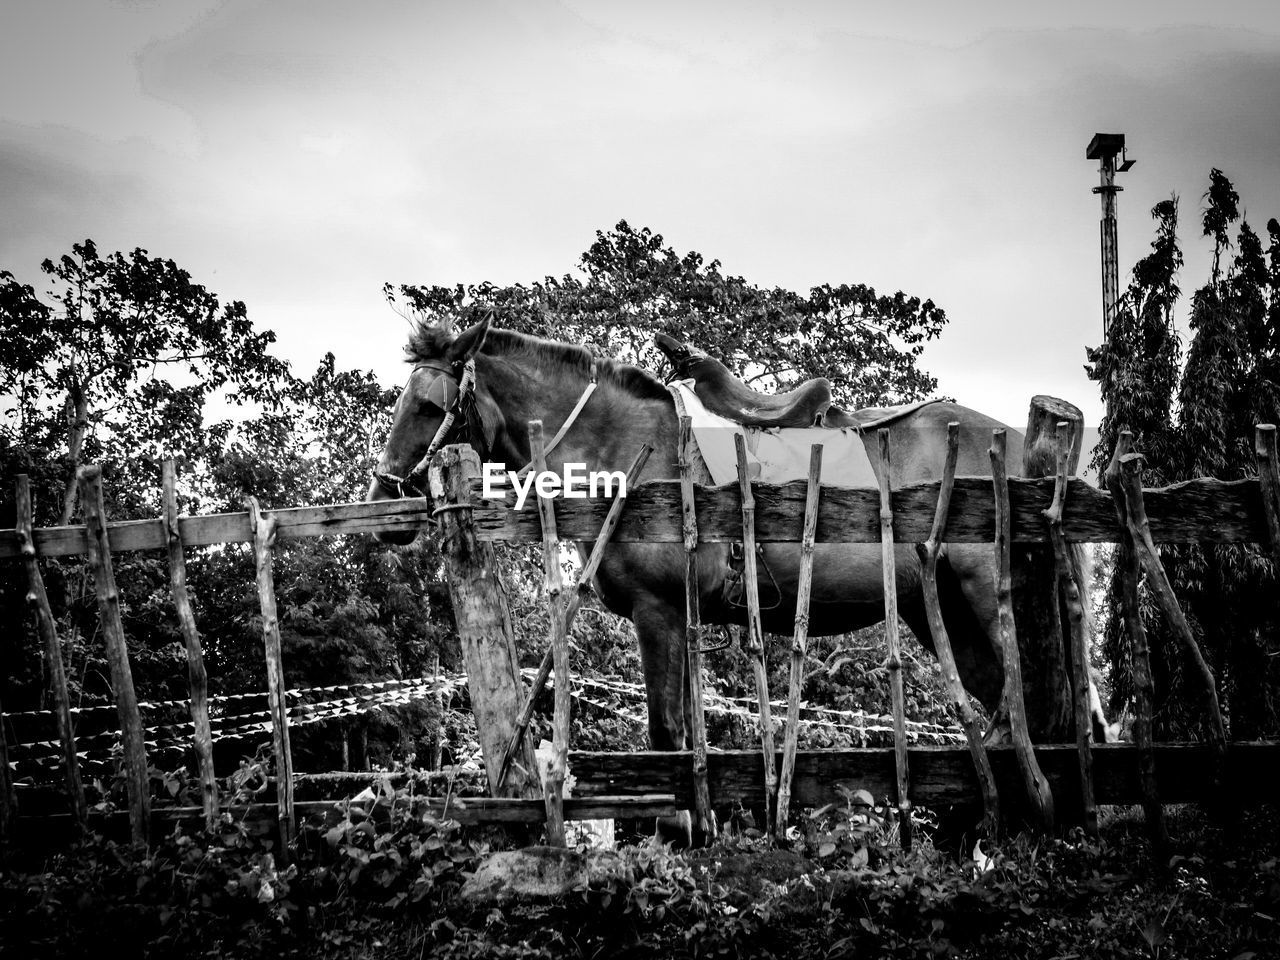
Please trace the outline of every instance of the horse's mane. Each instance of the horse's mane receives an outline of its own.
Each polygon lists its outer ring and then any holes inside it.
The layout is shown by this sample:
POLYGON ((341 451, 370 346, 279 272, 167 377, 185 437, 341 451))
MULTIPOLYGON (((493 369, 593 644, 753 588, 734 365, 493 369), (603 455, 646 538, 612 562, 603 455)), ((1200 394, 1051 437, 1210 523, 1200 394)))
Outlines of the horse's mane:
MULTIPOLYGON (((544 366, 551 365, 568 372, 590 375, 593 363, 598 377, 608 379, 634 396, 645 399, 671 399, 668 390, 657 377, 642 368, 607 358, 597 358, 585 347, 545 339, 509 330, 490 328, 480 352, 495 357, 530 359, 544 366)), ((418 321, 411 331, 406 349, 407 361, 412 362, 441 358, 455 338, 455 332, 447 326, 418 321)))

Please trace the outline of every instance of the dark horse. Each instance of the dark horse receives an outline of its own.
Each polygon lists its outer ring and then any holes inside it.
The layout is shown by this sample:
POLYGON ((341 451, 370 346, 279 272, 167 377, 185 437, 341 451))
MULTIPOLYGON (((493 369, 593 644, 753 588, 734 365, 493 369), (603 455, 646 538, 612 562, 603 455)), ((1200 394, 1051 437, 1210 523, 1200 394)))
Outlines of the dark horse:
MULTIPOLYGON (((541 418, 550 437, 570 416, 594 375, 599 384, 548 459, 548 468, 561 473, 565 462, 585 463, 588 470, 626 470, 644 443, 655 446, 641 479, 677 478, 677 415, 667 387, 647 371, 609 360, 597 360, 584 348, 488 327, 487 319, 456 335, 448 326, 417 325, 406 350, 414 367, 396 406, 390 436, 368 496, 372 501, 404 494, 401 482, 420 463, 456 400, 467 361, 474 361, 474 406, 450 428, 448 442, 468 442, 480 448, 480 457, 518 469, 530 461, 526 423, 541 418)), ((626 543, 610 545, 593 586, 608 609, 635 622, 645 677, 650 743, 655 750, 686 749, 684 552, 681 543, 626 543)), ((963 684, 990 710, 996 709, 1002 688, 992 547, 984 544, 950 544, 940 569, 940 600, 963 684)), ((962 425, 958 475, 990 475, 988 452, 992 429, 1005 425, 954 403, 940 402, 924 406, 893 424, 890 476, 894 487, 940 479, 948 422, 962 425)), ((843 633, 882 621, 884 612, 879 544, 818 544, 814 567, 810 631, 814 635, 843 633)), ((729 544, 706 543, 699 546, 700 602, 704 622, 745 623, 745 609, 728 601, 729 544)), ((763 616, 765 631, 791 634, 799 563, 799 544, 766 544, 765 562, 782 596, 763 616)), ((923 645, 933 648, 921 594, 920 562, 912 545, 900 545, 895 553, 900 614, 923 645)), ((1022 433, 1009 429, 1008 456, 1011 467, 1021 463, 1022 433)), ((866 436, 867 451, 873 465, 879 460, 873 437, 866 436)), ((406 543, 411 534, 379 534, 387 542, 406 543)), ((773 582, 762 582, 760 592, 774 591, 773 582)))

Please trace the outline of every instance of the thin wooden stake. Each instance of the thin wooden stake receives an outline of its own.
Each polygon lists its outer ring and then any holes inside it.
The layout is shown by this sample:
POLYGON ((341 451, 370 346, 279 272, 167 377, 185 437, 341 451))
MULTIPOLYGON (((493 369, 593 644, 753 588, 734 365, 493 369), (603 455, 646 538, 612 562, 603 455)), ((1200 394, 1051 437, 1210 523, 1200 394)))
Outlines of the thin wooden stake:
POLYGON ((894 537, 891 498, 891 460, 890 429, 881 427, 878 431, 880 513, 881 551, 885 617, 885 634, 887 646, 894 734, 896 779, 901 845, 909 851, 913 844, 904 697, 899 631, 896 576, 896 545, 894 537))
MULTIPOLYGON (((537 494, 543 537, 544 583, 548 599, 553 659, 555 674, 553 730, 553 751, 544 786, 544 798, 547 812, 546 825, 547 838, 550 845, 562 847, 566 845, 563 801, 563 788, 567 773, 567 756, 570 731, 570 671, 565 610, 561 603, 562 575, 553 499, 538 489, 537 494)), ((541 477, 548 471, 542 420, 533 420, 527 423, 534 477, 541 477)))
POLYGON ((788 704, 781 773, 779 778, 776 813, 776 833, 779 838, 786 838, 798 741, 800 699, 804 675, 804 664, 807 646, 818 506, 820 497, 823 448, 822 444, 812 444, 807 484, 795 618, 795 631, 792 644, 788 694, 788 704))
POLYGON ((933 523, 928 540, 916 548, 921 561, 922 592, 928 621, 945 682, 951 695, 966 736, 982 795, 984 811, 983 827, 986 837, 996 837, 1000 827, 1000 813, 997 787, 983 739, 982 723, 971 703, 961 680, 942 613, 937 584, 937 569, 942 547, 958 460, 959 422, 950 422, 947 431, 947 450, 933 523))
POLYGON ((104 636, 121 730, 132 840, 136 846, 146 846, 148 839, 150 802, 148 768, 141 720, 129 662, 120 609, 120 600, 112 566, 107 532, 100 466, 92 465, 79 468, 78 479, 88 545, 88 561, 93 573, 101 628, 104 636))
POLYGON ((189 595, 183 546, 178 521, 176 490, 176 468, 173 459, 166 459, 162 466, 162 490, 169 562, 171 592, 187 654, 190 708, 193 724, 193 744, 197 758, 202 801, 207 826, 212 827, 218 819, 218 800, 209 721, 207 675, 203 660, 202 644, 195 620, 189 595))
POLYGON ((775 820, 771 813, 771 804, 776 802, 777 775, 776 770, 776 755, 768 678, 764 647, 759 597, 755 529, 755 500, 748 469, 745 439, 740 432, 735 434, 737 469, 741 499, 744 561, 743 578, 747 594, 748 621, 747 626, 746 651, 751 658, 757 693, 765 792, 764 817, 767 833, 772 837, 775 832, 775 820))
POLYGON ((1002 701, 1010 720, 1013 743, 1028 798, 1043 830, 1052 831, 1054 822, 1054 804, 1050 787, 1039 766, 1029 734, 1022 684, 1020 655, 1013 612, 1012 595, 1010 514, 1006 465, 1006 434, 1004 429, 995 429, 992 435, 992 445, 989 451, 992 466, 995 509, 998 619, 1005 674, 1002 701))
POLYGON ((692 469, 693 442, 691 419, 683 415, 679 422, 679 448, 678 461, 682 502, 683 533, 686 556, 685 586, 686 600, 686 643, 692 750, 695 812, 702 840, 715 840, 718 830, 711 804, 707 775, 707 744, 703 696, 701 656, 701 630, 699 596, 700 591, 697 553, 698 535, 692 469))
POLYGON ((1255 430, 1255 450, 1261 494, 1265 513, 1272 554, 1280 562, 1280 458, 1277 454, 1276 426, 1272 424, 1257 424, 1255 430))
POLYGON ((1059 595, 1064 599, 1067 611, 1070 660, 1072 669, 1074 714, 1079 762, 1081 796, 1085 831, 1091 838, 1098 835, 1097 811, 1094 796, 1091 711, 1089 702, 1090 678, 1088 667, 1088 640, 1081 597, 1082 591, 1077 581, 1063 527, 1063 517, 1067 489, 1069 446, 1071 441, 1071 426, 1066 421, 1057 424, 1057 451, 1054 495, 1050 507, 1043 511, 1053 548, 1059 595))
POLYGON ((272 563, 276 524, 274 515, 263 513, 256 497, 248 497, 247 505, 252 533, 256 568, 256 580, 262 617, 262 627, 268 686, 268 703, 271 720, 273 752, 276 770, 278 817, 280 840, 280 863, 287 864, 290 858, 290 847, 296 835, 296 824, 293 795, 294 789, 286 691, 272 563))
MULTIPOLYGON (((626 487, 616 492, 591 552, 579 575, 576 588, 564 595, 566 636, 571 628, 581 605, 584 595, 591 590, 591 581, 598 569, 604 554, 621 517, 626 501, 624 490, 631 490, 636 483, 654 447, 646 442, 627 471, 626 487)), ((554 646, 549 636, 547 647, 532 685, 519 714, 515 729, 504 751, 499 769, 498 784, 504 784, 513 760, 533 715, 536 700, 544 688, 552 669, 554 646)))
POLYGON ((28 476, 20 473, 16 483, 16 532, 27 575, 26 601, 34 614, 44 649, 61 751, 65 782, 71 810, 81 830, 87 826, 87 809, 79 767, 64 666, 60 644, 39 565, 33 537, 33 514, 28 476))
MULTIPOLYGON (((1123 616, 1130 637, 1134 690, 1134 717, 1133 734, 1137 748, 1139 777, 1145 818, 1155 857, 1158 863, 1167 862, 1170 843, 1159 795, 1152 731, 1152 708, 1154 689, 1148 643, 1139 605, 1140 562, 1132 540, 1122 536, 1119 550, 1118 567, 1121 574, 1123 616)), ((1120 459, 1132 451, 1132 434, 1122 430, 1109 464, 1103 476, 1105 486, 1110 490, 1115 511, 1122 531, 1128 529, 1125 501, 1120 473, 1120 459)))
POLYGON ((0 842, 6 842, 10 839, 18 810, 8 752, 7 738, 4 727, 4 713, 2 704, 0 704, 0 842))
POLYGON ((1203 687, 1210 714, 1210 743, 1217 760, 1217 785, 1221 797, 1226 775, 1226 733, 1218 698, 1214 674, 1205 660, 1168 579, 1151 536, 1141 483, 1141 454, 1130 453, 1119 458, 1119 471, 1126 509, 1126 525, 1152 592, 1193 664, 1203 687))

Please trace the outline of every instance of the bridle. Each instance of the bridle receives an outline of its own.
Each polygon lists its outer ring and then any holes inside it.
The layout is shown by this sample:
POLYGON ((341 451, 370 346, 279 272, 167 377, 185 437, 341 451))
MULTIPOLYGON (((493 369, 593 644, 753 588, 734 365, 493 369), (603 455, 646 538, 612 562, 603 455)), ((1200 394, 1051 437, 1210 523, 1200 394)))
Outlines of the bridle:
POLYGON ((421 369, 433 369, 441 374, 431 387, 447 378, 446 386, 452 384, 452 396, 440 405, 445 412, 443 420, 424 455, 405 477, 375 470, 373 476, 378 488, 395 498, 422 497, 429 495, 419 485, 427 473, 432 458, 449 438, 454 429, 458 416, 463 417, 461 427, 467 431, 467 440, 485 455, 487 444, 475 399, 475 361, 473 357, 460 365, 431 360, 421 361, 414 366, 411 375, 421 369))
MULTIPOLYGON (((378 487, 391 496, 402 499, 408 497, 425 497, 430 494, 419 485, 427 474, 432 459, 454 431, 456 419, 461 416, 466 441, 476 449, 484 460, 490 452, 475 397, 476 376, 475 361, 473 357, 460 365, 434 360, 422 360, 414 366, 411 375, 421 369, 433 369, 441 374, 432 385, 432 389, 446 377, 453 387, 453 395, 438 406, 445 410, 444 418, 424 455, 405 477, 375 470, 373 476, 378 487)), ((556 447, 574 423, 597 386, 597 367, 593 357, 589 382, 568 417, 544 448, 546 454, 556 447)), ((534 466, 531 461, 517 472, 522 476, 534 466)))

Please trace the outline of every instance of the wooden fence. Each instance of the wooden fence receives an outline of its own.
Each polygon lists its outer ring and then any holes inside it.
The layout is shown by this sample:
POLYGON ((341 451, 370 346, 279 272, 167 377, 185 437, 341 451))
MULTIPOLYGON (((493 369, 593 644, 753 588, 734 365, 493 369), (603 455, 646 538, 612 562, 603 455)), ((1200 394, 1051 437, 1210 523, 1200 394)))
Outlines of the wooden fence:
MULTIPOLYGON (((272 576, 273 551, 281 539, 419 529, 433 515, 438 520, 492 798, 454 802, 449 812, 463 819, 546 820, 552 841, 561 841, 565 817, 663 814, 692 806, 704 833, 715 833, 714 809, 731 800, 766 807, 772 829, 785 829, 791 810, 828 801, 836 782, 848 782, 894 800, 909 844, 912 803, 983 803, 989 831, 998 828, 1002 798, 1048 828, 1061 804, 1079 805, 1087 828, 1096 829, 1096 804, 1143 802, 1155 842, 1164 843, 1161 803, 1199 799, 1230 784, 1241 798, 1275 795, 1280 745, 1226 743, 1213 681, 1160 566, 1155 542, 1280 543, 1280 494, 1274 426, 1258 427, 1258 479, 1226 482, 1205 478, 1154 491, 1141 488, 1140 461, 1123 438, 1100 490, 1069 474, 1079 450, 1078 424, 1033 407, 1023 472, 1040 459, 1043 478, 1006 478, 1002 430, 993 437, 991 478, 954 477, 957 434, 952 430, 941 480, 897 489, 855 490, 820 486, 821 450, 815 452, 808 481, 771 485, 748 481, 741 456, 739 484, 710 488, 693 483, 687 424, 682 425, 681 479, 629 487, 625 498, 541 500, 524 508, 481 496, 478 462, 468 447, 446 447, 431 470, 432 498, 264 510, 251 500, 245 512, 178 518, 171 464, 163 475, 164 517, 155 520, 112 522, 104 515, 100 471, 89 466, 79 473, 85 524, 33 530, 26 477, 17 478, 17 527, 0 531, 0 558, 22 559, 49 672, 71 820, 88 823, 57 635, 40 575, 39 558, 85 555, 92 569, 126 759, 130 829, 136 843, 146 843, 151 819, 142 728, 125 649, 111 555, 132 550, 165 549, 188 658, 192 721, 202 792, 199 810, 156 810, 161 819, 196 815, 211 823, 221 810, 212 768, 205 676, 198 633, 186 594, 183 548, 220 543, 251 542, 255 554, 278 791, 274 810, 287 854, 300 808, 293 800, 285 681, 272 576), (691 752, 604 755, 568 752, 568 683, 556 683, 555 740, 550 776, 542 783, 525 734, 534 698, 550 674, 569 677, 567 630, 607 542, 642 541, 684 544, 690 583, 695 582, 698 542, 744 542, 749 564, 757 542, 801 543, 803 570, 783 750, 774 748, 755 577, 747 575, 749 617, 746 648, 752 656, 760 701, 761 751, 708 751, 702 713, 697 591, 689 591, 688 653, 694 711, 691 752), (1137 701, 1134 745, 1094 745, 1090 737, 1084 683, 1075 682, 1076 746, 1030 744, 1016 669, 1006 679, 1004 703, 1013 726, 1013 747, 986 748, 959 681, 939 611, 934 572, 942 543, 995 543, 1005 663, 1019 663, 1011 606, 1010 545, 1040 544, 1054 547, 1057 581, 1069 615, 1062 629, 1074 674, 1081 678, 1087 629, 1066 547, 1073 543, 1121 543, 1126 619, 1133 634, 1137 701), (946 679, 969 742, 966 747, 909 747, 905 732, 894 590, 887 590, 895 748, 797 752, 795 716, 807 638, 807 593, 814 543, 882 543, 889 586, 894 544, 916 544, 923 564, 926 607, 946 679), (1203 679, 1214 735, 1208 745, 1156 745, 1150 735, 1150 670, 1136 607, 1138 577, 1145 577, 1203 679), (497 540, 544 543, 551 626, 547 653, 531 691, 525 689, 491 550, 497 540), (559 582, 558 542, 564 540, 595 542, 578 584, 559 582), (572 767, 578 796, 564 800, 558 785, 572 767)), ((0 723, 0 827, 11 828, 15 806, 0 723)), ((531 424, 534 451, 542 432, 531 424)), ((637 477, 647 451, 631 467, 637 477)))

